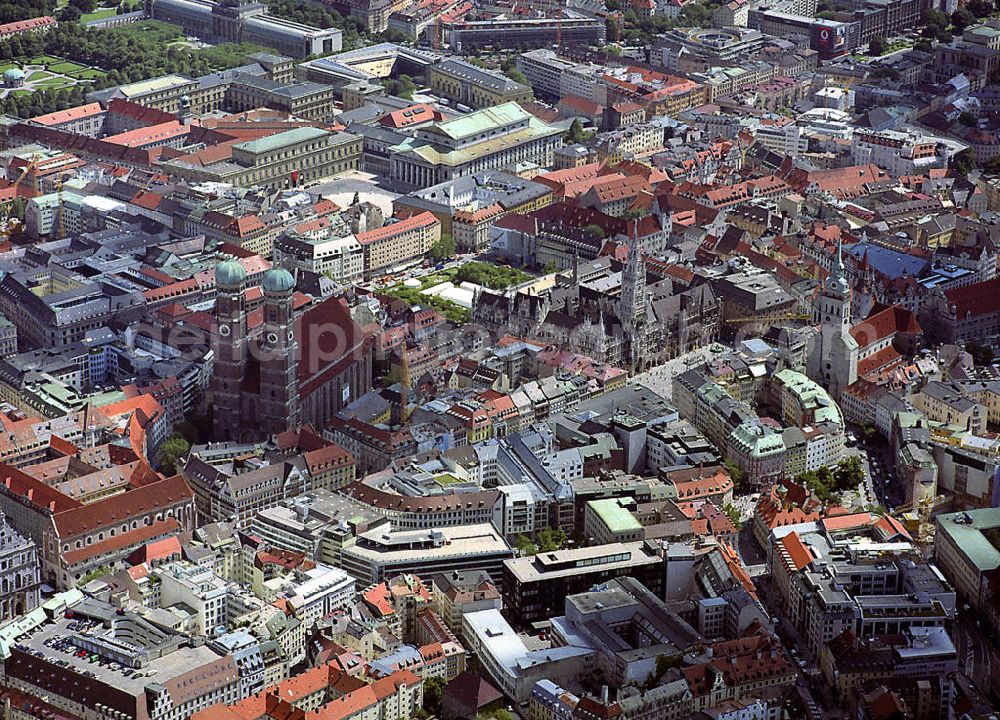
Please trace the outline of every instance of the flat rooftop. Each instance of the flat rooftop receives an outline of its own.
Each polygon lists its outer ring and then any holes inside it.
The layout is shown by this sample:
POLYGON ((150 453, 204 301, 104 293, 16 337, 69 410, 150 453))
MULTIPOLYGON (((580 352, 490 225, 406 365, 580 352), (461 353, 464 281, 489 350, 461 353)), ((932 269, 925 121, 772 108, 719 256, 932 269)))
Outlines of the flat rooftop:
POLYGON ((160 657, 150 660, 130 677, 125 676, 126 667, 115 669, 115 665, 103 665, 91 660, 91 654, 81 658, 75 654, 80 648, 72 644, 67 645, 65 651, 53 646, 60 641, 76 637, 84 641, 90 635, 109 636, 109 630, 101 625, 84 632, 70 628, 73 623, 87 623, 87 620, 57 616, 54 620, 41 625, 36 633, 19 639, 19 643, 30 653, 55 665, 60 665, 79 674, 88 674, 98 681, 136 696, 143 693, 150 684, 164 684, 199 667, 218 660, 222 657, 206 645, 195 647, 182 646, 160 657))
POLYGON ((632 542, 630 543, 614 543, 583 548, 544 553, 533 556, 516 558, 505 561, 506 568, 519 582, 530 582, 553 578, 567 577, 584 574, 592 567, 595 571, 626 570, 640 566, 662 563, 662 559, 646 546, 646 542, 632 542))

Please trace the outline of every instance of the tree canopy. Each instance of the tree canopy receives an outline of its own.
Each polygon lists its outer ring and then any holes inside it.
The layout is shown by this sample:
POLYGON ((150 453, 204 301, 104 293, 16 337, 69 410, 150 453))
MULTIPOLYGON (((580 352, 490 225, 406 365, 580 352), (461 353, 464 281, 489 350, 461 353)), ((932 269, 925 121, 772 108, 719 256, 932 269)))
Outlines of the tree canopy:
POLYGON ((530 276, 523 272, 514 268, 507 268, 480 262, 469 262, 459 268, 453 279, 455 283, 470 282, 494 289, 501 290, 527 280, 530 276))
POLYGON ((63 24, 45 33, 30 33, 14 36, 0 42, 0 57, 17 58, 51 55, 107 71, 105 76, 94 80, 93 88, 98 89, 174 73, 195 77, 246 64, 250 54, 265 50, 262 46, 243 44, 222 44, 212 47, 197 49, 169 43, 184 37, 180 27, 157 21, 146 21, 112 28, 92 28, 76 23, 63 24))
POLYGON ((583 130, 583 126, 580 118, 574 118, 569 128, 564 135, 564 141, 568 144, 574 144, 581 143, 588 139, 592 134, 583 130))
POLYGON ((412 100, 416 89, 416 85, 412 78, 406 74, 401 74, 396 78, 388 77, 382 79, 381 83, 388 94, 408 100, 412 100))
POLYGON ((450 234, 442 234, 439 240, 434 243, 429 250, 429 256, 436 261, 448 260, 454 258, 456 253, 456 244, 453 238, 450 234))
POLYGON ((950 164, 951 168, 964 175, 972 171, 975 167, 975 156, 971 149, 967 148, 953 155, 950 164))
POLYGON ((925 37, 934 38, 940 41, 947 41, 951 36, 949 28, 952 19, 945 13, 934 9, 926 9, 921 15, 921 23, 924 27, 922 32, 925 37))
POLYGON ((977 18, 985 18, 997 12, 998 8, 996 4, 993 0, 968 0, 965 4, 965 8, 977 18))
POLYGON ((5 0, 0 6, 0 24, 4 24, 46 15, 50 15, 54 12, 56 5, 55 0, 5 0))
MULTIPOLYGON (((269 14, 277 17, 323 29, 333 27, 340 28, 343 32, 342 40, 344 49, 349 50, 362 45, 368 29, 360 18, 344 16, 328 5, 304 0, 265 0, 269 14)), ((395 42, 386 34, 385 39, 395 42)))
POLYGON ((178 433, 174 433, 164 442, 160 449, 158 457, 158 463, 163 474, 168 475, 174 475, 177 471, 177 461, 186 455, 190 449, 190 444, 183 436, 178 433))
POLYGON ((796 481, 807 486, 821 501, 830 502, 836 500, 838 493, 856 488, 864 481, 864 469, 860 459, 856 456, 852 456, 843 460, 833 468, 824 466, 814 471, 808 471, 797 476, 796 481))
POLYGON ((446 683, 444 678, 436 676, 429 676, 424 679, 423 686, 423 708, 434 717, 440 716, 442 707, 443 690, 446 683))

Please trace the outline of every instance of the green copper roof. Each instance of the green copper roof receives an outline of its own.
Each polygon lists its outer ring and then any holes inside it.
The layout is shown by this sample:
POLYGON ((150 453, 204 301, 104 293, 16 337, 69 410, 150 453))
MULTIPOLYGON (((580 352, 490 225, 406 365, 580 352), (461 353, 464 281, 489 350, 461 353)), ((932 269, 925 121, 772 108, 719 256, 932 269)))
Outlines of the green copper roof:
POLYGON ((622 506, 618 498, 610 498, 590 501, 588 504, 592 510, 608 528, 610 532, 615 533, 637 531, 641 529, 641 525, 630 511, 622 506))
POLYGON ((266 273, 262 283, 264 291, 270 293, 286 293, 291 291, 295 285, 294 277, 286 269, 280 268, 273 268, 266 273))
POLYGON ((455 139, 459 139, 477 134, 495 127, 499 127, 525 119, 530 115, 515 102, 510 102, 483 109, 455 119, 439 123, 437 129, 444 134, 455 139))
POLYGON ((940 531, 947 535, 967 559, 980 573, 990 571, 1000 566, 1000 550, 997 546, 997 537, 1000 532, 1000 508, 986 508, 939 515, 936 519, 940 531))
POLYGON ((312 127, 299 127, 255 140, 241 143, 234 145, 234 149, 238 149, 253 154, 260 154, 304 142, 321 138, 332 134, 327 131, 312 127))
POLYGON ((246 279, 246 272, 243 266, 238 262, 234 260, 227 260, 218 264, 215 271, 216 285, 222 287, 239 287, 246 279))

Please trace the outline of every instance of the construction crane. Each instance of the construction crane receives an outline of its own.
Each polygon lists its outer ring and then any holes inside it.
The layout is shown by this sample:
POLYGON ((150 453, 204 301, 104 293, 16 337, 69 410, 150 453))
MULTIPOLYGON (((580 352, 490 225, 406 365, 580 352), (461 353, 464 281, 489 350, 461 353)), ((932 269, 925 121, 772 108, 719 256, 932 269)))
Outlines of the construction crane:
POLYGON ((54 187, 58 197, 57 214, 57 233, 56 238, 61 239, 65 236, 64 215, 63 196, 62 189, 66 171, 61 171, 57 177, 54 187))
MULTIPOLYGON (((37 166, 40 159, 40 155, 36 153, 31 156, 30 161, 25 165, 17 179, 10 186, 13 190, 12 200, 4 206, 3 217, 3 228, 1 234, 4 240, 7 240, 14 229, 20 224, 20 220, 16 218, 9 218, 10 209, 14 199, 16 199, 18 188, 25 179, 37 166)), ((37 175, 33 179, 33 190, 37 195, 37 175)))
POLYGON ((931 547, 934 537, 934 525, 931 515, 934 504, 934 498, 929 495, 923 495, 916 506, 917 522, 916 542, 923 549, 931 547))

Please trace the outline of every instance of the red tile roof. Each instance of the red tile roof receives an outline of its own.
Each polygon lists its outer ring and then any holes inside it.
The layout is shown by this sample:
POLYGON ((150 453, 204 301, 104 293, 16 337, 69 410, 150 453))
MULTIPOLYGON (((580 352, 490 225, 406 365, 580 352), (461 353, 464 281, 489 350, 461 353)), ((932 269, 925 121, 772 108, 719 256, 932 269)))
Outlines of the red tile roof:
POLYGON ((307 452, 302 456, 309 471, 313 473, 332 467, 342 467, 354 464, 355 460, 353 454, 338 445, 331 443, 321 448, 307 452))
POLYGON ((561 98, 559 102, 560 109, 567 108, 584 113, 589 116, 595 116, 603 112, 603 106, 591 100, 573 95, 566 95, 561 98))
POLYGON ((355 323, 341 298, 333 296, 307 310, 297 320, 297 333, 301 355, 299 363, 300 393, 304 395, 312 391, 316 383, 323 382, 327 373, 333 371, 342 362, 353 360, 350 353, 360 351, 364 338, 361 328, 355 323))
POLYGON ((171 140, 178 137, 186 136, 190 131, 188 126, 176 120, 171 120, 166 122, 147 127, 137 128, 104 138, 105 142, 128 147, 141 148, 171 140))
POLYGON ((995 278, 963 287, 951 289, 944 292, 950 305, 954 306, 957 320, 994 313, 1000 310, 1000 278, 995 278))
POLYGON ((30 119, 30 122, 48 126, 57 125, 101 114, 105 112, 100 103, 94 102, 75 107, 40 115, 30 119))
POLYGON ((400 129, 431 122, 442 117, 440 113, 435 111, 432 105, 424 103, 419 103, 391 112, 379 119, 379 123, 384 126, 400 129))
MULTIPOLYGON (((119 551, 141 545, 147 547, 147 543, 152 540, 157 541, 151 545, 158 545, 162 542, 167 543, 166 547, 176 547, 176 554, 180 553, 179 541, 175 535, 160 541, 166 535, 177 532, 181 527, 175 518, 166 518, 165 520, 155 521, 150 525, 141 525, 136 529, 120 533, 103 541, 74 550, 63 553, 63 561, 69 566, 94 558, 106 553, 119 551)), ((141 555, 134 555, 137 564, 143 561, 141 555)), ((168 553, 159 557, 166 557, 174 553, 168 553)))
POLYGON ((900 305, 893 305, 876 312, 853 326, 850 332, 861 348, 889 338, 899 333, 916 334, 922 333, 922 329, 914 313, 900 305))
POLYGON ((54 518, 54 522, 57 534, 60 539, 67 539, 114 524, 122 523, 162 508, 171 506, 193 498, 193 493, 183 478, 178 475, 157 482, 151 483, 118 495, 101 499, 85 506, 80 506, 57 513, 54 518))
POLYGON ((859 361, 857 367, 857 371, 858 377, 863 377, 884 371, 893 368, 902 363, 904 359, 900 353, 891 345, 886 347, 859 361))
POLYGON ((874 524, 875 520, 869 512, 858 513, 825 518, 821 521, 825 530, 829 532, 832 531, 847 530, 870 526, 874 524))
POLYGON ((61 513, 83 508, 83 504, 50 487, 42 482, 9 465, 0 465, 0 481, 11 494, 27 499, 29 503, 41 508, 45 508, 54 513, 61 513))
POLYGON ((780 544, 785 551, 795 571, 800 571, 812 562, 813 558, 811 551, 802 542, 797 533, 792 532, 781 539, 780 544))
POLYGON ((382 227, 360 233, 356 236, 359 243, 364 245, 391 237, 419 228, 429 227, 440 222, 430 211, 424 211, 397 222, 387 224, 382 227))
POLYGON ((7 35, 30 31, 42 28, 57 26, 57 21, 52 16, 40 16, 36 17, 12 22, 0 25, 0 37, 7 35))

